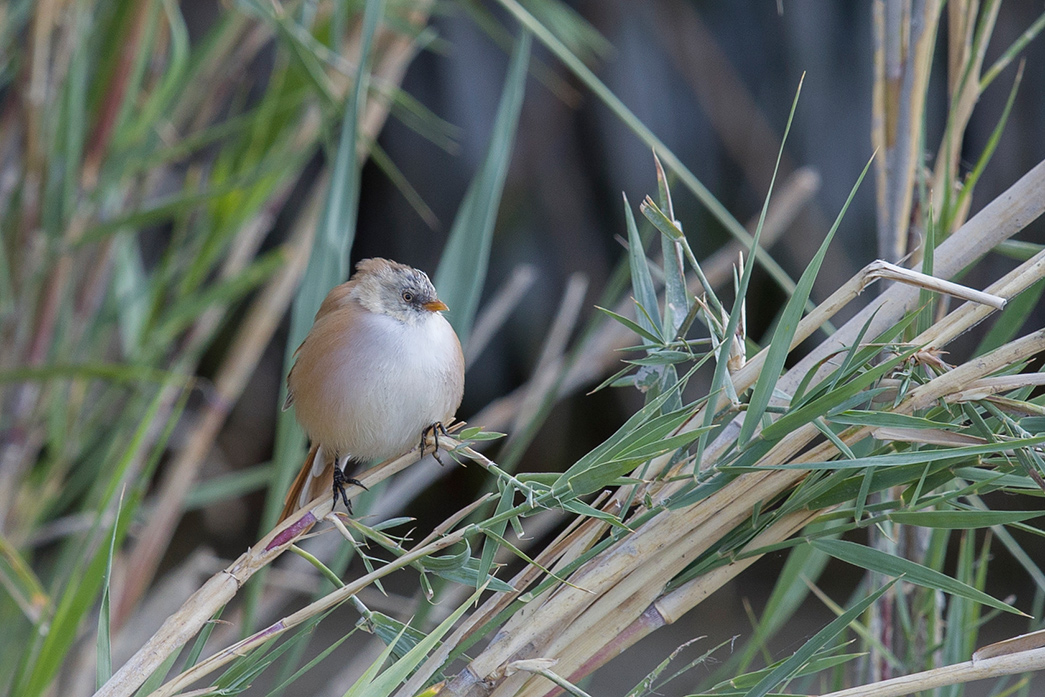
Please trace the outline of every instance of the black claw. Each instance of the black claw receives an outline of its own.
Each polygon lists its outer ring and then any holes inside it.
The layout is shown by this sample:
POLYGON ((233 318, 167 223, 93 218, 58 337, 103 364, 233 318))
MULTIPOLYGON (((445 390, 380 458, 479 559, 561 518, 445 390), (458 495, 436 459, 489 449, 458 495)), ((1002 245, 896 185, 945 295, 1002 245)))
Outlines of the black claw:
POLYGON ((442 466, 444 464, 439 456, 439 434, 449 437, 448 431, 441 422, 436 422, 424 428, 422 432, 420 450, 421 448, 421 459, 425 454, 425 448, 427 443, 427 439, 430 434, 434 437, 434 448, 431 454, 438 463, 442 466))
POLYGON ((362 482, 357 479, 345 476, 344 472, 335 462, 334 466, 333 483, 333 508, 337 506, 339 495, 344 504, 350 516, 353 512, 353 508, 344 488, 345 484, 355 485, 365 490, 369 490, 362 482))

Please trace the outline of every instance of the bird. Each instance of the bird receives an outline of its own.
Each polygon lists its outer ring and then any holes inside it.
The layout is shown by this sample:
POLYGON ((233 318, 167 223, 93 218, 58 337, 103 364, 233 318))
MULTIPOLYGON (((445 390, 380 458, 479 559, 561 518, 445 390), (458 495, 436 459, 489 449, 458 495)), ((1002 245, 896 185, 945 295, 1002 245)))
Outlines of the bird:
POLYGON ((346 475, 346 468, 401 455, 421 441, 422 451, 429 431, 443 431, 460 406, 464 389, 464 358, 457 334, 442 313, 450 309, 438 297, 434 286, 425 272, 385 258, 360 260, 350 280, 331 289, 318 310, 313 325, 294 355, 295 361, 286 379, 287 395, 283 410, 293 407, 296 420, 311 440, 309 452, 285 499, 281 522, 326 490, 333 492, 335 507, 340 497, 351 514, 344 484, 363 484, 346 475))

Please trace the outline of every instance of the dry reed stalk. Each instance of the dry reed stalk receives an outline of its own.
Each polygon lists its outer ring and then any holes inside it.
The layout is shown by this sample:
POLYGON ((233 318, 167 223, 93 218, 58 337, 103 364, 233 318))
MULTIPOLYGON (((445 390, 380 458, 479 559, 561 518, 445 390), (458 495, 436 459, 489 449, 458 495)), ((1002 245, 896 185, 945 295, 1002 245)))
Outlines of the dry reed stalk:
MULTIPOLYGON (((169 697, 235 659, 309 620, 330 610, 354 596, 365 587, 391 573, 445 548, 453 546, 477 531, 470 526, 439 537, 434 533, 410 550, 384 566, 339 588, 251 636, 221 650, 182 673, 152 693, 149 697, 169 697)), ((282 534, 271 533, 262 541, 271 540, 266 547, 283 549, 319 520, 313 514, 326 512, 322 518, 336 523, 330 511, 330 503, 323 503, 325 496, 310 503, 303 517, 297 514, 290 520, 297 521, 287 528, 286 521, 277 530, 284 530, 282 534)), ((416 450, 395 460, 387 462, 375 469, 382 468, 381 478, 389 476, 402 467, 416 460, 416 450)), ((253 573, 274 559, 274 555, 261 562, 242 566, 242 573, 253 573)), ((480 500, 463 510, 461 518, 484 501, 480 500)), ((457 452, 478 455, 467 448, 458 448, 457 452)), ((440 442, 457 443, 449 438, 440 438, 440 442)), ((358 493, 358 487, 352 487, 350 497, 358 493)), ((193 611, 194 618, 198 619, 200 613, 193 611)), ((245 581, 237 576, 240 585, 245 581)), ((183 637, 182 644, 190 637, 183 637)), ((369 479, 364 479, 364 483, 370 483, 369 479)))
MULTIPOLYGON (((149 697, 170 697, 228 663, 314 617, 334 608, 354 595, 368 585, 391 573, 433 553, 454 545, 465 538, 467 531, 463 530, 450 534, 423 547, 412 550, 386 565, 346 585, 245 639, 221 650, 187 670, 151 693, 149 697)), ((236 582, 240 587, 243 583, 237 576, 236 582)), ((112 694, 133 694, 120 692, 112 694)), ((308 525, 316 523, 313 519, 308 525)), ((194 612, 195 617, 200 616, 194 612)))
MULTIPOLYGON (((630 573, 627 578, 601 597, 591 608, 559 634, 541 653, 558 659, 557 670, 577 679, 643 636, 643 631, 650 631, 668 622, 662 616, 657 624, 650 612, 661 596, 666 583, 700 554, 750 516, 750 508, 739 506, 732 517, 717 516, 669 544, 648 563, 653 569, 641 574, 630 573), (635 628, 638 622, 645 622, 649 627, 635 628)), ((520 697, 545 693, 538 680, 533 680, 523 689, 516 691, 507 681, 491 694, 497 696, 516 695, 520 697)), ((730 571, 734 574, 754 561, 754 557, 730 571)), ((716 577, 723 583, 733 576, 724 573, 716 577)), ((785 525, 781 530, 791 534, 797 529, 785 525)), ((810 515, 804 511, 797 519, 808 520, 810 515)), ((643 562, 638 568, 648 566, 643 562)), ((753 506, 753 499, 746 502, 753 506)), ((697 599, 702 593, 696 591, 697 599)))
MULTIPOLYGON (((452 635, 433 652, 411 677, 396 693, 394 697, 412 697, 420 692, 429 679, 446 661, 455 647, 459 646, 480 628, 522 596, 525 590, 545 573, 540 567, 549 568, 556 576, 571 561, 588 549, 605 531, 609 524, 596 519, 574 518, 560 534, 540 552, 534 560, 536 564, 526 566, 509 581, 515 590, 510 593, 498 593, 489 598, 477 611, 466 617, 452 635)), ((513 614, 509 622, 522 622, 527 614, 528 603, 513 614)), ((551 592, 546 590, 538 599, 551 592)))
POLYGON ((1045 669, 1045 648, 1038 648, 989 658, 976 659, 895 678, 867 685, 824 694, 820 697, 900 697, 922 691, 996 677, 1017 674, 1045 669))
POLYGON ((576 272, 569 279, 557 312, 548 332, 522 401, 518 405, 505 448, 525 435, 528 428, 545 404, 556 397, 567 362, 565 356, 569 339, 573 333, 582 309, 588 285, 587 276, 576 272))
MULTIPOLYGON (((511 661, 544 655, 545 646, 566 631, 573 633, 575 628, 587 624, 593 625, 603 616, 616 614, 624 628, 656 597, 654 593, 645 604, 632 604, 634 616, 628 617, 615 612, 613 603, 601 601, 613 590, 614 602, 626 600, 638 593, 661 587, 717 539, 749 516, 752 508, 759 502, 772 496, 773 481, 760 473, 749 478, 739 478, 711 496, 702 505, 674 511, 663 511, 632 534, 623 538, 583 566, 568 579, 572 585, 558 588, 543 605, 533 611, 521 631, 514 634, 503 632, 446 687, 450 695, 509 694, 511 689, 500 690, 498 686, 505 666, 511 661), (717 531, 719 536, 712 536, 708 531, 717 531), (590 607, 591 613, 580 619, 590 607)), ((781 478, 796 477, 794 472, 776 473, 781 478)), ((612 634, 587 639, 608 641, 612 634)))
POLYGON ((942 4, 934 0, 874 0, 874 80, 872 114, 872 142, 880 156, 876 162, 879 258, 896 263, 908 252, 908 235, 915 185, 915 175, 921 156, 921 133, 930 68, 942 4))
MULTIPOLYGON (((948 95, 951 101, 947 125, 936 156, 932 190, 934 209, 941 210, 948 187, 956 187, 959 181, 958 172, 962 141, 974 108, 982 92, 980 83, 987 46, 1001 7, 1001 2, 987 2, 980 13, 980 2, 971 0, 960 0, 947 3, 948 21, 948 63, 947 67, 948 95), (978 32, 984 38, 977 45, 974 40, 978 32)), ((958 212, 951 224, 956 227, 963 223, 968 210, 968 201, 964 210, 958 212)), ((945 235, 951 231, 943 230, 945 235)))
MULTIPOLYGON (((96 697, 115 697, 132 695, 160 664, 194 635, 219 610, 227 604, 250 577, 273 561, 310 529, 318 521, 326 517, 332 510, 332 499, 325 495, 314 500, 275 528, 229 566, 211 578, 184 603, 177 613, 168 617, 157 631, 112 677, 96 694, 96 697)), ((358 475, 358 479, 366 486, 372 486, 416 463, 420 449, 415 448, 406 454, 378 465, 358 475)), ((345 488, 349 499, 356 497, 361 490, 358 486, 345 488)), ((386 567, 380 570, 382 576, 386 567)))
POLYGON ((654 631, 673 623, 760 558, 760 556, 746 553, 787 539, 820 515, 822 511, 800 511, 788 515, 771 525, 751 540, 738 554, 738 558, 691 580, 673 590, 658 597, 629 625, 614 635, 611 641, 603 645, 571 673, 566 676, 571 682, 577 681, 590 674, 654 631))
POLYGON ((999 310, 1005 309, 1006 299, 973 289, 910 269, 898 266, 881 260, 870 263, 867 271, 868 281, 880 279, 893 280, 937 293, 981 304, 999 310))
MULTIPOLYGON (((768 193, 773 172, 772 161, 774 154, 781 151, 781 138, 768 121, 742 78, 692 5, 677 0, 669 3, 658 3, 653 6, 654 19, 666 41, 670 59, 693 93, 731 159, 739 165, 745 177, 760 197, 768 193)), ((781 157, 780 174, 789 175, 794 167, 786 152, 781 157)))
POLYGON ((528 264, 519 264, 513 270, 507 281, 497 290, 483 309, 478 314, 464 350, 466 366, 471 366, 512 312, 519 304, 535 281, 537 274, 534 267, 528 264))

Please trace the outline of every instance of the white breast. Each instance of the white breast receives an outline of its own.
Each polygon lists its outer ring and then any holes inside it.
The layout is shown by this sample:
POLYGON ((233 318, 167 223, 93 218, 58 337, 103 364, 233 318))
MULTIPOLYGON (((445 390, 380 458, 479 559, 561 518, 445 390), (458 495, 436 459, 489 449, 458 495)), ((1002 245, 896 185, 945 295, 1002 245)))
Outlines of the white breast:
POLYGON ((450 420, 460 402, 463 386, 458 339, 448 323, 440 314, 432 313, 413 326, 378 313, 362 313, 351 334, 337 344, 324 361, 330 378, 322 385, 317 406, 328 412, 304 420, 303 404, 296 403, 300 419, 313 439, 346 455, 365 460, 385 459, 402 453, 419 443, 423 429, 435 422, 450 420))

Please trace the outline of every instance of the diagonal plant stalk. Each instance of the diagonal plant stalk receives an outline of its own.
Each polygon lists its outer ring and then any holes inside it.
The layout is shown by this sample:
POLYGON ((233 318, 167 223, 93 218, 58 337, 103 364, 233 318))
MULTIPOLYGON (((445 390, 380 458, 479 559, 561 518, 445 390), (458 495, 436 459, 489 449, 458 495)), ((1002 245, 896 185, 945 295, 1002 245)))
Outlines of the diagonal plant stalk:
MULTIPOLYGON (((332 510, 332 500, 324 495, 309 504, 274 529, 228 567, 213 577, 186 601, 179 612, 167 619, 153 637, 135 653, 96 694, 101 695, 131 695, 163 661, 187 641, 221 608, 229 602, 249 578, 274 560, 332 510)), ((378 483, 416 462, 419 452, 416 447, 411 452, 370 469, 359 476, 360 481, 368 487, 378 483)), ((350 499, 357 496, 362 489, 354 486, 346 490, 350 499)))
POLYGON ((908 223, 914 201, 916 172, 922 147, 922 131, 929 72, 942 4, 933 0, 920 0, 906 4, 897 0, 876 0, 874 4, 875 78, 873 97, 872 143, 883 156, 877 160, 878 234, 878 254, 884 261, 896 262, 906 255, 912 246, 908 239, 908 223))
POLYGON ((901 697, 923 691, 997 677, 1037 671, 1045 669, 1045 649, 1037 648, 986 658, 964 662, 878 682, 874 684, 826 693, 820 697, 901 697))

